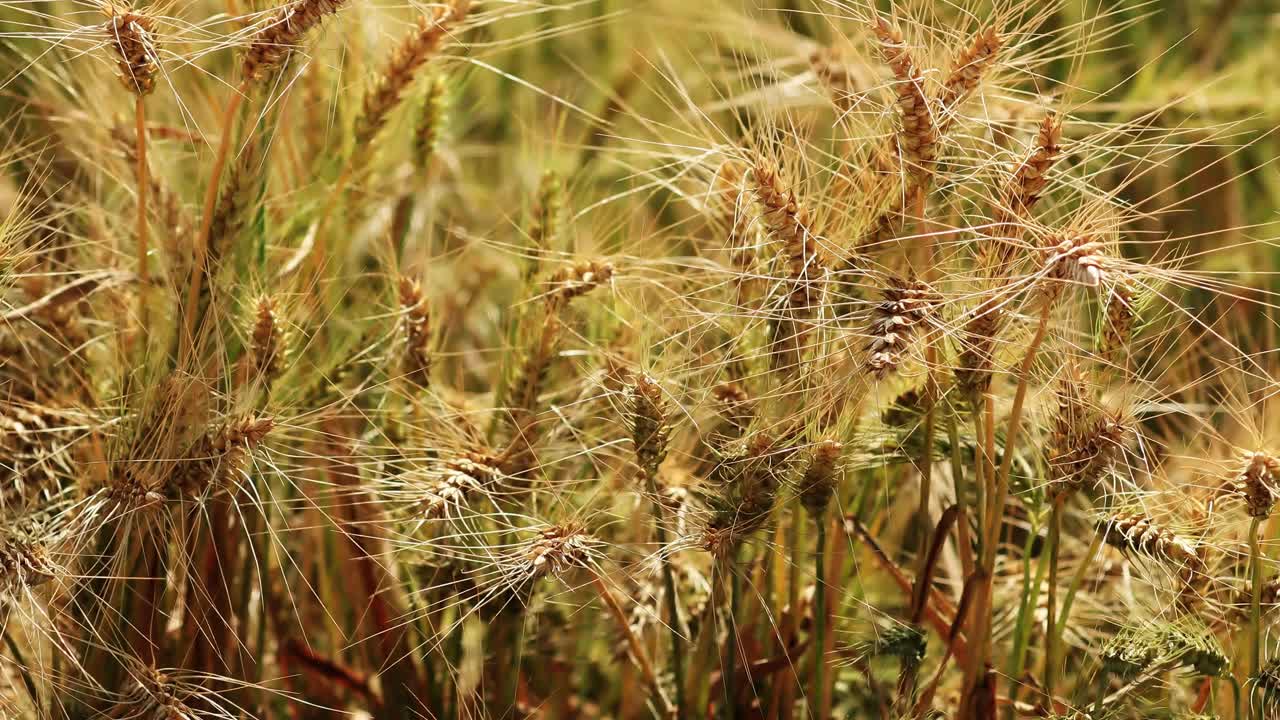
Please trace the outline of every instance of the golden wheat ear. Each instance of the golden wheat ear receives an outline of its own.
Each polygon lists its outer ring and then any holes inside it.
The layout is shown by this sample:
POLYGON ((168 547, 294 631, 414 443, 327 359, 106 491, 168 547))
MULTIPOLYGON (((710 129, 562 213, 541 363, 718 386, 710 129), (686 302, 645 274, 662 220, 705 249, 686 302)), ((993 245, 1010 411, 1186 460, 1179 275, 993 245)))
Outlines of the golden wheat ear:
POLYGON ((924 88, 923 75, 917 66, 900 30, 878 16, 871 29, 882 57, 894 76, 893 92, 901 126, 898 136, 898 145, 902 159, 908 171, 919 181, 932 173, 937 154, 939 135, 924 88))
POLYGON ((256 305, 253 322, 250 331, 249 356, 250 365, 253 375, 267 390, 284 370, 286 347, 285 334, 275 299, 268 294, 259 299, 256 305))
POLYGON ((283 65, 297 48, 308 32, 317 27, 328 16, 334 15, 345 5, 347 0, 299 0, 285 3, 278 8, 254 36, 242 60, 241 75, 248 82, 259 82, 265 79, 269 74, 283 65))
POLYGON ((431 336, 430 311, 427 299, 419 283, 408 277, 401 277, 399 284, 399 299, 402 316, 401 322, 404 345, 401 363, 404 378, 419 389, 429 388, 432 359, 431 354, 431 336))
POLYGON ((154 90, 159 69, 159 60, 156 36, 156 24, 154 18, 144 13, 108 5, 105 10, 109 16, 104 29, 109 39, 109 44, 119 57, 118 66, 122 83, 132 92, 139 96, 148 95, 154 90))
POLYGON ((1027 221, 1033 208, 1038 204, 1048 184, 1049 172, 1062 156, 1061 140, 1062 120, 1056 113, 1048 112, 1039 125, 1034 142, 1027 156, 1016 165, 1007 183, 998 196, 1000 204, 996 209, 990 230, 986 234, 987 239, 979 247, 979 267, 999 276, 1014 258, 1027 221))
POLYGON ((416 77, 418 70, 439 53, 453 28, 465 19, 470 7, 466 0, 455 0, 451 4, 434 8, 426 15, 419 19, 417 28, 408 35, 394 52, 387 65, 365 97, 361 113, 356 122, 354 133, 357 152, 364 152, 387 121, 390 114, 400 103, 405 93, 416 77))

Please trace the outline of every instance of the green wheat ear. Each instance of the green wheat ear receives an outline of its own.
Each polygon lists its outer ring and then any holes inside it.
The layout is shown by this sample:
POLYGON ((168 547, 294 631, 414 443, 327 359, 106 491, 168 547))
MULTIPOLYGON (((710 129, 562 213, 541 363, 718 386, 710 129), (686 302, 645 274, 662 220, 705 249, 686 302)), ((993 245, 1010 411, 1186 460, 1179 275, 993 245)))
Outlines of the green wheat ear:
POLYGON ((1103 670, 1122 677, 1133 677, 1144 670, 1156 665, 1189 669, 1197 675, 1217 677, 1229 668, 1230 662, 1216 637, 1205 623, 1197 617, 1185 616, 1171 622, 1124 626, 1107 642, 1102 651, 1103 670))
POLYGON ((1101 652, 1102 667, 1105 672, 1124 678, 1133 677, 1154 662, 1158 655, 1158 643, 1144 633, 1141 628, 1127 626, 1122 628, 1106 643, 1101 652))
POLYGON ((1249 679, 1249 683, 1263 691, 1263 698, 1266 703, 1273 706, 1280 701, 1280 657, 1275 657, 1265 664, 1258 673, 1249 679))
POLYGON ((886 657, 898 659, 904 667, 916 667, 922 663, 927 650, 928 638, 922 627, 912 624, 899 624, 879 632, 875 637, 857 645, 858 655, 867 658, 886 657))

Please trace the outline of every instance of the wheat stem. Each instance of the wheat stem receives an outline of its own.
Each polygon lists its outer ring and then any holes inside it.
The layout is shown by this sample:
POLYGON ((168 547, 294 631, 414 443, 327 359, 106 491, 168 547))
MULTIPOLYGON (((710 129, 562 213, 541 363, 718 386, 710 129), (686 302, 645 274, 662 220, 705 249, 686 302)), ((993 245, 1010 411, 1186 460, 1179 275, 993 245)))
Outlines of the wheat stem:
POLYGON ((184 327, 188 342, 183 344, 184 352, 194 352, 196 310, 203 283, 208 246, 218 194, 220 178, 230 151, 235 120, 250 84, 246 77, 233 93, 224 110, 221 122, 221 134, 204 197, 200 232, 197 236, 194 249, 194 261, 192 266, 184 318, 184 327))
MULTIPOLYGON (((1046 296, 1042 301, 1040 317, 1035 334, 1028 346, 1019 370, 1019 381, 1010 413, 1004 446, 1004 453, 986 509, 987 526, 984 530, 983 567, 986 575, 979 601, 975 609, 977 625, 974 635, 976 658, 966 670, 965 688, 966 696, 976 688, 978 674, 985 666, 990 655, 992 598, 992 582, 996 551, 1003 517, 1002 511, 1008 490, 1008 484, 1031 373, 1039 348, 1047 333, 1052 302, 1046 296)), ((987 435, 988 450, 993 452, 993 420, 991 411, 992 397, 987 393, 988 412, 985 430, 987 435)))
POLYGON ((135 99, 136 156, 137 201, 137 251, 138 273, 140 285, 139 298, 143 332, 145 337, 149 304, 146 300, 146 295, 149 284, 148 253, 149 240, 148 235, 147 206, 149 185, 146 132, 146 120, 144 96, 139 94, 135 99))
POLYGON ((667 718, 671 712, 671 706, 664 694, 652 664, 644 647, 630 626, 625 612, 605 584, 599 574, 592 572, 592 585, 610 611, 624 636, 658 704, 667 718))
POLYGON ((1261 597, 1263 588, 1261 555, 1259 539, 1261 524, 1265 518, 1261 516, 1254 516, 1251 521, 1249 532, 1250 562, 1252 581, 1252 586, 1250 616, 1250 658, 1249 673, 1251 677, 1257 676, 1261 667, 1261 597))
POLYGON ((960 454, 958 426, 959 414, 953 413, 949 418, 947 424, 948 439, 950 446, 950 460, 957 513, 957 542, 962 568, 966 578, 974 571, 974 561, 968 514, 968 486, 960 454))
POLYGON ((653 507, 657 537, 661 550, 661 562, 668 614, 671 640, 672 665, 676 694, 676 706, 677 720, 684 720, 686 711, 683 641, 680 629, 681 624, 678 606, 677 589, 670 558, 667 553, 668 539, 665 526, 665 516, 654 473, 646 472, 647 488, 653 499, 653 507))
POLYGON ((812 697, 815 704, 821 709, 825 685, 824 675, 827 614, 826 601, 826 557, 827 523, 825 513, 816 517, 815 576, 815 589, 814 593, 815 603, 814 617, 815 629, 813 641, 813 682, 812 697))
POLYGON ((1061 639, 1065 632, 1066 625, 1075 596, 1082 585, 1096 554, 1102 543, 1104 532, 1095 532, 1088 548, 1082 557, 1081 563, 1073 576, 1063 600, 1062 607, 1058 614, 1054 631, 1058 635, 1057 644, 1061 648, 1061 639))
POLYGON ((1056 681, 1056 661, 1059 637, 1056 628, 1055 619, 1057 615, 1057 590, 1059 571, 1061 516, 1066 495, 1061 495, 1054 499, 1049 518, 1048 538, 1049 552, 1049 573, 1047 593, 1047 613, 1045 643, 1044 691, 1052 708, 1056 681))

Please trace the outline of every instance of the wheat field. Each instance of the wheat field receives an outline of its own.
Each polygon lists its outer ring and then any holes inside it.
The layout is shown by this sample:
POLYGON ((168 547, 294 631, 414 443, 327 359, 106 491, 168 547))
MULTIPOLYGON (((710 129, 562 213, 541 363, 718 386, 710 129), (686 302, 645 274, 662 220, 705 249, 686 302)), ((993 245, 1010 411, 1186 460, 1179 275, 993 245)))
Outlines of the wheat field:
POLYGON ((0 718, 352 718, 456 720, 1280 719, 1280 519, 1280 300, 1280 169, 1280 7, 1266 0, 209 0, 0 0, 0 718))

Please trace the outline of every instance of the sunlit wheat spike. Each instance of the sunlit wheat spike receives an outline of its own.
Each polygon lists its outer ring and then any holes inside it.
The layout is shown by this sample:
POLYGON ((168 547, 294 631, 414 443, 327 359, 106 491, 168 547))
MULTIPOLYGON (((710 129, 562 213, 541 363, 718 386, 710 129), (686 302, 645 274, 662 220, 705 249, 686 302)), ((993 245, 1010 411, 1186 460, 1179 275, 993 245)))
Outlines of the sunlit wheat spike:
POLYGON ((937 153, 938 133, 923 85, 923 77, 905 43, 902 33, 882 17, 877 16, 872 29, 878 43, 882 57, 893 73, 895 81, 893 89, 901 127, 898 137, 898 144, 903 160, 915 175, 924 176, 930 175, 937 153))
POLYGON ((140 96, 149 95, 154 89, 159 67, 158 49, 156 44, 154 19, 146 14, 109 4, 103 7, 109 18, 104 29, 109 38, 109 43, 119 57, 118 65, 122 83, 131 91, 140 96))
POLYGON ((1094 237, 1083 235, 1073 235, 1065 237, 1051 238, 1040 250, 1046 277, 1052 280, 1083 285, 1090 287, 1099 287, 1107 277, 1114 262, 1107 252, 1105 244, 1094 237))
POLYGON ((1023 227, 1020 222, 1025 220, 1030 212, 1039 202, 1048 183, 1048 173, 1062 155, 1060 141, 1062 130, 1062 119, 1055 113, 1049 111, 1039 125, 1034 144, 1029 155, 1017 164, 1007 185, 1002 189, 990 233, 994 246, 984 245, 981 251, 993 255, 987 262, 993 263, 995 269, 1003 268, 1012 258, 1017 248, 1016 242, 1021 235, 1023 227))
POLYGON ((13 603, 28 590, 68 574, 68 570, 62 567, 54 561, 48 542, 41 537, 42 532, 30 533, 15 528, 7 531, 0 538, 0 599, 5 603, 13 603))
POLYGON ((16 402, 0 403, 0 479, 5 483, 0 489, 0 506, 10 510, 31 504, 37 504, 57 490, 61 478, 72 475, 72 458, 66 446, 76 433, 75 427, 85 419, 69 411, 32 403, 16 402))
POLYGON ((433 469, 425 479, 426 485, 422 490, 422 497, 417 500, 417 510, 424 518, 432 520, 452 516, 459 516, 476 496, 485 495, 501 477, 501 473, 492 458, 477 454, 444 461, 439 468, 433 469))
POLYGON ((159 720, 230 719, 238 716, 233 705, 208 688, 189 682, 180 682, 171 675, 172 670, 161 670, 151 666, 130 668, 127 683, 105 716, 112 718, 155 718, 159 720))
POLYGON ((1121 512, 1104 519, 1101 528, 1107 543, 1122 550, 1169 562, 1180 564, 1190 571, 1199 571, 1205 566, 1199 547, 1148 517, 1140 514, 1121 512))
POLYGON ((416 387, 424 389, 430 386, 430 372, 432 363, 431 348, 431 316, 428 302, 418 281, 403 275, 399 282, 399 300, 402 316, 401 323, 404 348, 401 360, 403 376, 416 387))
POLYGON ((167 488, 174 497, 193 498, 202 496, 207 492, 226 489, 226 485, 239 472, 250 453, 262 443, 276 424, 273 417, 247 415, 230 422, 201 437, 188 452, 187 457, 177 463, 167 482, 167 488))
POLYGON ((295 0, 280 6, 269 18, 265 25, 254 35, 242 61, 241 74, 248 81, 260 81, 284 64, 308 32, 319 25, 325 17, 335 14, 346 4, 346 0, 295 0))
POLYGON ((517 543, 509 556, 503 559, 503 566, 500 578, 501 586, 522 596, 526 596, 534 584, 543 579, 558 578, 572 570, 579 569, 590 569, 598 559, 602 546, 601 542, 578 524, 570 523, 557 525, 546 525, 532 529, 533 535, 517 543))
POLYGON ((365 96, 361 114, 357 120, 354 131, 356 147, 364 148, 371 142, 385 124, 391 112, 401 101, 404 94, 416 77, 418 70, 438 53, 455 25, 465 19, 469 9, 469 0, 454 0, 450 4, 433 8, 419 19, 418 24, 394 51, 390 60, 375 82, 374 86, 365 96))
POLYGON ((973 94, 992 65, 997 61, 999 52, 1003 45, 1004 40, 995 27, 991 26, 976 34, 971 43, 953 62, 952 68, 945 80, 940 101, 949 122, 954 116, 954 109, 973 94))
POLYGON ((771 240, 779 244, 786 258, 788 280, 792 282, 788 302, 791 309, 808 312, 816 298, 816 278, 823 264, 813 233, 811 214, 801 203, 776 166, 757 156, 751 171, 752 189, 762 212, 762 222, 771 240))
POLYGON ((269 387, 284 369, 285 351, 284 329, 279 318, 275 300, 268 294, 258 300, 250 333, 250 359, 254 374, 265 387, 269 387))

